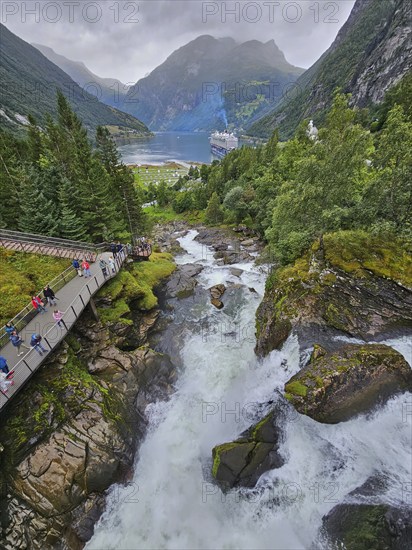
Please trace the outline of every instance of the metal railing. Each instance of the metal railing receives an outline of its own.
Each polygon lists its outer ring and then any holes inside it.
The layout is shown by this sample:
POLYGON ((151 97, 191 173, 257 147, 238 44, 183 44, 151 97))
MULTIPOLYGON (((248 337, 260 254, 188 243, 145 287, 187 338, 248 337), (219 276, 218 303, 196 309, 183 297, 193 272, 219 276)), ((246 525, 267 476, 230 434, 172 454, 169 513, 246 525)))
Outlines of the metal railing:
MULTIPOLYGON (((12 319, 8 322, 16 328, 17 332, 19 332, 26 327, 29 322, 39 313, 33 307, 31 303, 29 303, 12 319)), ((48 283, 48 284, 55 294, 77 275, 77 271, 72 265, 58 276, 48 283)), ((9 340, 9 335, 5 333, 6 325, 1 327, 0 344, 0 348, 7 344, 9 340)), ((33 295, 40 296, 44 301, 48 301, 44 298, 43 289, 33 295)))
POLYGON ((106 249, 108 245, 107 243, 101 243, 97 244, 86 242, 47 236, 38 234, 26 233, 1 229, 0 232, 0 240, 13 240, 19 242, 27 242, 36 243, 44 245, 52 245, 65 248, 75 248, 81 250, 101 251, 106 249))
POLYGON ((55 321, 51 324, 54 325, 42 335, 42 345, 47 348, 47 355, 41 356, 32 348, 22 357, 10 371, 13 375, 14 385, 6 392, 0 388, 0 411, 4 408, 39 368, 47 356, 49 351, 53 350, 65 337, 71 329, 89 302, 92 296, 109 280, 116 276, 128 255, 126 247, 123 247, 122 251, 118 253, 115 262, 116 268, 115 273, 108 273, 105 277, 100 269, 96 275, 94 275, 84 285, 72 302, 68 306, 62 318, 62 323, 65 328, 60 328, 55 321))
POLYGON ((85 242, 46 236, 37 234, 25 233, 7 230, 0 230, 0 246, 5 248, 28 253, 38 253, 57 257, 70 258, 84 258, 88 261, 94 262, 97 258, 98 254, 108 249, 110 245, 107 243, 94 244, 85 242))

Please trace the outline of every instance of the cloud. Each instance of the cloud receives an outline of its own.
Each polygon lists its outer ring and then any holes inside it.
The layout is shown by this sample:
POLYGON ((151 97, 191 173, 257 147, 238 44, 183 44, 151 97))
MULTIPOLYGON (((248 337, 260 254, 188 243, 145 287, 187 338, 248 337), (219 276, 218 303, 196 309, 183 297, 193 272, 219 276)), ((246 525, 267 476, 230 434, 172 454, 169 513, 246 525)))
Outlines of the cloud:
POLYGON ((3 0, 1 20, 10 30, 28 42, 40 43, 73 60, 82 61, 98 76, 118 78, 126 83, 135 82, 159 65, 176 49, 202 34, 209 34, 218 37, 230 36, 239 42, 254 39, 265 41, 274 39, 290 63, 306 68, 313 64, 329 46, 348 17, 355 0, 297 0, 259 1, 145 0, 141 1, 111 0, 90 1, 86 0, 27 0, 23 1, 3 0))

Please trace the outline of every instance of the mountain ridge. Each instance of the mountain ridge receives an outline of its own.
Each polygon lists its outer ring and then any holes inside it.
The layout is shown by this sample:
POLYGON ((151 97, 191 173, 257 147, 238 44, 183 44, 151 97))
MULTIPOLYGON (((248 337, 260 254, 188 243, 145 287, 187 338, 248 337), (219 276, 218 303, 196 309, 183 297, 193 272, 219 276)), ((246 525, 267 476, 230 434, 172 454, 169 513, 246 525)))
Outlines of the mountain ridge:
POLYGON ((228 124, 239 128, 265 111, 271 103, 278 101, 281 95, 274 97, 270 84, 277 83, 281 89, 287 85, 294 82, 304 70, 288 63, 284 55, 272 39, 264 43, 257 40, 250 40, 240 44, 231 38, 217 39, 210 35, 202 35, 171 53, 164 62, 130 88, 127 99, 121 105, 122 109, 140 118, 153 130, 210 130, 214 128, 223 129, 228 124))
POLYGON ((382 101, 386 91, 400 81, 403 76, 412 69, 412 43, 411 36, 412 4, 398 0, 357 0, 348 19, 339 32, 335 40, 330 47, 296 82, 295 93, 281 101, 272 111, 250 126, 247 133, 267 138, 277 127, 282 138, 287 139, 292 135, 300 121, 306 118, 314 118, 315 123, 322 124, 326 110, 330 106, 334 90, 339 87, 346 93, 352 93, 351 104, 360 108, 382 101))
POLYGON ((30 44, 40 51, 43 55, 67 74, 82 88, 86 88, 89 92, 102 102, 113 107, 118 108, 121 101, 126 97, 129 87, 117 79, 113 78, 101 77, 92 72, 83 61, 75 61, 64 56, 58 53, 50 47, 35 43, 30 44))
POLYGON ((95 97, 83 90, 63 71, 49 60, 38 50, 14 34, 2 24, 0 24, 1 37, 0 52, 2 63, 0 67, 0 76, 2 83, 0 95, 0 127, 16 133, 21 133, 29 114, 33 115, 41 126, 46 122, 46 115, 50 114, 53 118, 57 117, 56 92, 58 88, 64 93, 76 113, 90 132, 94 132, 99 125, 111 125, 129 129, 140 135, 150 135, 149 131, 145 124, 129 114, 99 102, 95 97))

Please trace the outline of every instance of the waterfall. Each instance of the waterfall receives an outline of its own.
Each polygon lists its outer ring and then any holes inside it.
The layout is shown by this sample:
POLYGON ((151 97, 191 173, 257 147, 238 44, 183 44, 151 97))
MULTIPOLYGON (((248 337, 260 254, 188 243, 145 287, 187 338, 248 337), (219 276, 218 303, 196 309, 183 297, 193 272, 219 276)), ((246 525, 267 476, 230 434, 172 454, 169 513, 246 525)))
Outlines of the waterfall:
MULTIPOLYGON (((228 267, 215 265, 212 251, 194 240, 196 232, 191 231, 179 241, 186 252, 176 259, 180 264, 198 262, 205 266, 198 278, 199 284, 206 288, 218 283, 239 282, 243 285, 229 299, 224 295, 225 309, 218 311, 207 301, 186 300, 178 318, 187 322, 176 391, 168 402, 159 402, 148 407, 149 429, 136 461, 133 480, 126 486, 113 486, 108 494, 106 511, 96 526, 94 537, 87 545, 87 549, 291 549, 310 548, 316 539, 322 516, 375 473, 390 481, 380 498, 382 502, 399 504, 402 498, 401 485, 410 481, 411 415, 405 417, 405 402, 411 402, 411 394, 399 395, 377 410, 337 425, 320 424, 305 416, 293 413, 286 421, 284 441, 280 450, 286 461, 282 467, 265 473, 254 489, 239 489, 223 494, 211 480, 211 451, 214 445, 234 439, 246 428, 264 414, 264 404, 270 399, 278 399, 284 384, 299 368, 300 349, 296 337, 291 336, 281 351, 275 351, 259 363, 254 354, 254 315, 264 291, 265 274, 251 264, 236 265, 244 270, 240 280, 232 276, 228 267), (252 286, 258 293, 249 292, 252 286)), ((406 340, 399 339, 390 343, 410 360, 410 346, 406 340)))

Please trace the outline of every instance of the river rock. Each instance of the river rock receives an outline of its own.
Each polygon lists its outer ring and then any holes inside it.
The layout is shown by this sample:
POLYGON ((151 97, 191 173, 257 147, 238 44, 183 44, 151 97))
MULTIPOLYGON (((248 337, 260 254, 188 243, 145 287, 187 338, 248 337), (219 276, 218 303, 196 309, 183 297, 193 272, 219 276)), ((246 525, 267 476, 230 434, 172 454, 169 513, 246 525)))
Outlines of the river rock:
POLYGON ((230 273, 234 276, 240 278, 243 273, 243 270, 238 268, 230 267, 232 268, 229 268, 230 273))
POLYGON ((245 247, 250 247, 255 245, 255 239, 246 239, 248 240, 241 241, 241 245, 245 247))
POLYGON ((279 467, 285 462, 278 452, 281 439, 281 432, 276 421, 276 414, 273 410, 257 424, 248 429, 240 438, 235 441, 218 445, 213 448, 213 462, 212 475, 225 490, 237 486, 253 487, 263 473, 270 469, 279 467))
POLYGON ((194 290, 197 285, 197 281, 195 277, 203 270, 203 266, 198 264, 184 264, 186 265, 179 266, 169 279, 166 285, 166 290, 167 296, 172 298, 176 297, 180 299, 192 295, 194 290))
POLYGON ((381 505, 350 503, 345 503, 335 506, 323 519, 322 534, 328 540, 332 548, 344 548, 348 550, 403 550, 410 550, 412 537, 412 511, 408 509, 401 509, 386 505, 381 505))
POLYGON ((290 379, 285 385, 286 396, 298 411, 320 422, 332 424, 347 420, 360 413, 366 412, 378 404, 382 403, 395 394, 412 390, 412 370, 401 354, 386 345, 353 345, 345 345, 337 351, 329 353, 322 349, 316 348, 309 364, 290 379))
POLYGON ((218 299, 225 293, 226 289, 226 288, 224 284, 217 284, 219 285, 215 285, 209 289, 210 293, 213 299, 214 298, 218 299))

